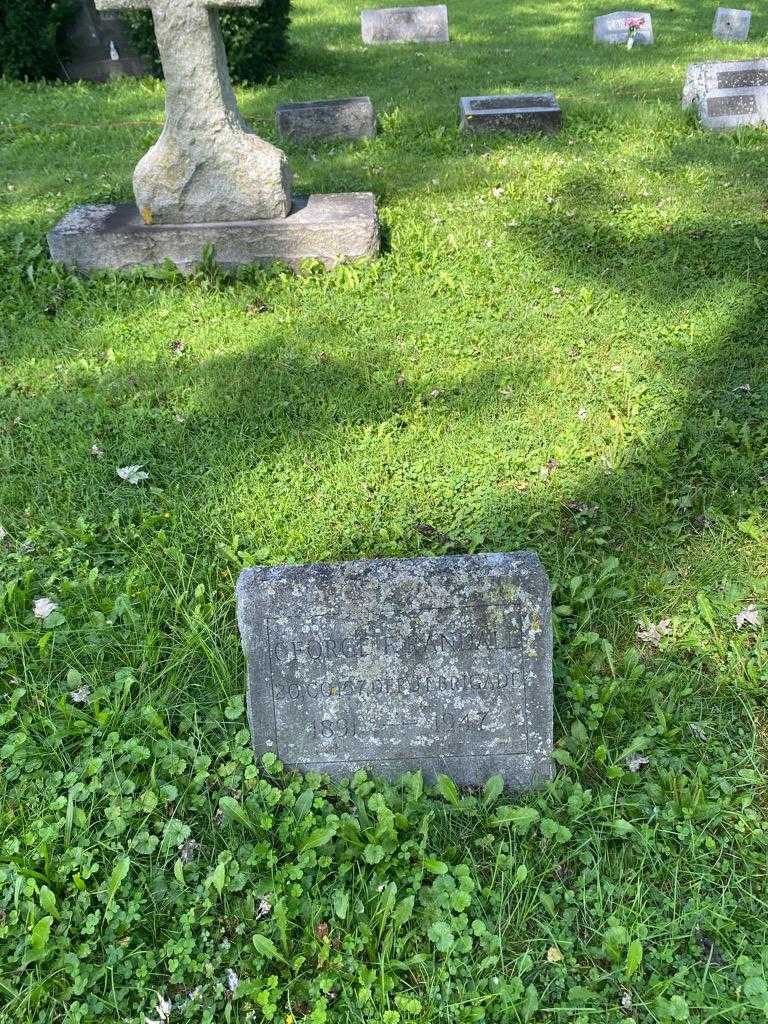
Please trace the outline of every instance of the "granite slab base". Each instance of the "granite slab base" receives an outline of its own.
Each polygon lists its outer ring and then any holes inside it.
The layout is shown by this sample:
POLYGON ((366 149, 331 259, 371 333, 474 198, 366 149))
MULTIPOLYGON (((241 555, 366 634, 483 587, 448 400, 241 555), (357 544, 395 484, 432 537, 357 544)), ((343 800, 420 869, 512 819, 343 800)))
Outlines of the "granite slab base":
POLYGON ((288 217, 263 220, 195 224, 145 225, 134 205, 86 205, 72 208, 47 235, 52 259, 85 273, 107 269, 123 270, 143 266, 157 266, 169 261, 184 273, 192 273, 202 260, 204 250, 211 246, 217 264, 223 268, 282 262, 296 270, 305 259, 318 259, 329 269, 340 262, 377 256, 380 246, 379 229, 375 199, 372 193, 345 193, 296 197, 288 217))

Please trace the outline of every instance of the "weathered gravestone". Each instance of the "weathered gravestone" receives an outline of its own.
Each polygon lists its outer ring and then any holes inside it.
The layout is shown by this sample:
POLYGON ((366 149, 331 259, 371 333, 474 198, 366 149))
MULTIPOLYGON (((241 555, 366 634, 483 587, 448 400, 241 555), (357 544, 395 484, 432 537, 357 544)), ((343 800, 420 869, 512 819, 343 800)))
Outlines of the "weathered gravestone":
POLYGON ((128 28, 116 14, 100 14, 96 11, 93 0, 79 0, 73 20, 66 30, 69 58, 64 66, 65 76, 71 80, 82 80, 105 82, 117 77, 130 76, 140 76, 146 73, 146 69, 132 42, 128 28))
POLYGON ((713 38, 723 41, 746 41, 749 34, 751 19, 751 11, 719 7, 716 12, 713 27, 713 38))
POLYGON ((241 573, 237 588, 238 621, 248 665, 248 711, 256 753, 272 752, 288 765, 345 778, 361 768, 392 777, 409 770, 421 770, 429 777, 444 771, 462 784, 475 785, 500 772, 511 787, 526 787, 550 778, 553 722, 552 643, 549 583, 537 556, 529 551, 510 554, 360 561, 332 564, 252 568, 241 573))
POLYGON ((369 97, 351 97, 344 99, 287 103, 278 107, 276 114, 277 129, 279 134, 296 142, 320 140, 334 140, 372 138, 376 135, 376 115, 369 97))
POLYGON ((541 133, 554 134, 560 130, 562 118, 561 110, 554 95, 550 93, 504 96, 461 97, 460 102, 460 130, 472 132, 513 132, 519 134, 541 133))
POLYGON ((218 263, 225 266, 280 260, 294 266, 307 257, 332 265, 343 258, 373 256, 380 246, 374 198, 369 192, 293 199, 290 173, 284 153, 250 131, 241 117, 230 82, 216 8, 256 6, 259 0, 95 0, 98 10, 151 9, 166 85, 165 123, 161 136, 136 167, 133 180, 136 206, 83 206, 72 209, 48 235, 52 258, 84 270, 157 264, 169 259, 185 272, 199 264, 205 248, 211 245, 218 263))
POLYGON ((745 61, 723 61, 689 65, 684 86, 682 104, 684 108, 696 108, 701 125, 712 130, 728 130, 747 125, 759 125, 768 123, 768 58, 745 61))
POLYGON ((433 5, 431 6, 401 7, 367 10, 361 11, 362 39, 367 44, 408 42, 429 43, 441 43, 449 41, 448 23, 448 14, 446 5, 433 5))
POLYGON ((633 45, 649 45, 654 43, 654 37, 651 16, 649 12, 622 11, 596 17, 593 22, 593 40, 600 43, 620 45, 627 45, 632 38, 633 45))

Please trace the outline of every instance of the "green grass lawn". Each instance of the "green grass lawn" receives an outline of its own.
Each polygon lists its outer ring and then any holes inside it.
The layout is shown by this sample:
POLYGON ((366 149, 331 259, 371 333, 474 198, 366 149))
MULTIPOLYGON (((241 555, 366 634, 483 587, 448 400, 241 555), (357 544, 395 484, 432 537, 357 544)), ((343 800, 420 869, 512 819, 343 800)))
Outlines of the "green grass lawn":
POLYGON ((298 191, 372 190, 378 196, 386 249, 377 263, 322 273, 247 272, 234 282, 207 271, 188 281, 163 273, 81 280, 49 265, 43 234, 73 203, 129 200, 131 170, 162 125, 163 86, 125 80, 105 87, 0 84, 0 854, 0 1021, 81 1024, 164 1020, 205 1022, 424 1024, 765 1021, 768 1017, 766 748, 768 471, 768 134, 758 130, 718 137, 699 130, 678 103, 688 61, 766 54, 768 17, 756 10, 750 43, 736 47, 711 40, 712 6, 680 0, 652 8, 658 44, 628 51, 591 45, 592 6, 573 1, 453 0, 450 46, 363 49, 355 4, 301 0, 295 11, 291 65, 275 84, 238 93, 244 114, 271 141, 278 102, 369 93, 381 119, 374 142, 289 150, 298 191), (358 777, 343 786, 253 761, 244 713, 244 667, 235 624, 233 582, 242 565, 521 549, 537 549, 555 585, 557 781, 526 798, 425 789, 415 775, 392 786, 358 777), (566 119, 557 139, 466 139, 456 132, 459 95, 545 89, 556 92, 566 119), (150 477, 137 487, 119 480, 116 468, 140 463, 150 477), (44 622, 32 613, 40 596, 59 606, 44 622))

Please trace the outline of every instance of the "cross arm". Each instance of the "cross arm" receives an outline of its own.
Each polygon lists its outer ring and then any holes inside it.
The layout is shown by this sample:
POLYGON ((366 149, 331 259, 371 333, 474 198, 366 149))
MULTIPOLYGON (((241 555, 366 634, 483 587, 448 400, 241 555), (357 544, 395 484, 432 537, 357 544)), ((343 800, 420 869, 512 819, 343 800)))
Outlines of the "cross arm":
POLYGON ((98 11, 140 10, 150 8, 150 0, 95 0, 95 6, 98 11))

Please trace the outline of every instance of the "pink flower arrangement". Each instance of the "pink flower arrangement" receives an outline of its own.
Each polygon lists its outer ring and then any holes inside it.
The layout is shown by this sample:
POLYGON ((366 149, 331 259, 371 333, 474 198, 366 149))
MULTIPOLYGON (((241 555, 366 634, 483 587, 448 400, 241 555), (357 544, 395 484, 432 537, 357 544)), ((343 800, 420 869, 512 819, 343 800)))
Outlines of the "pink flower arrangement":
POLYGON ((631 17, 625 20, 625 24, 628 30, 627 50, 633 47, 637 31, 642 28, 645 23, 645 17, 631 17))

